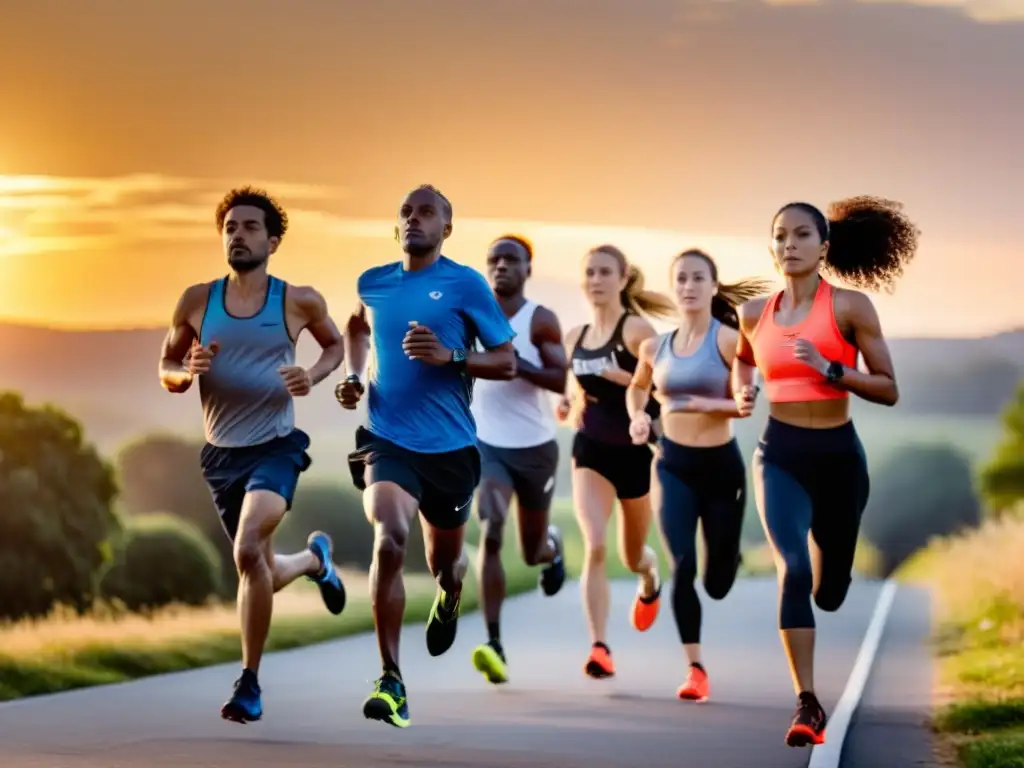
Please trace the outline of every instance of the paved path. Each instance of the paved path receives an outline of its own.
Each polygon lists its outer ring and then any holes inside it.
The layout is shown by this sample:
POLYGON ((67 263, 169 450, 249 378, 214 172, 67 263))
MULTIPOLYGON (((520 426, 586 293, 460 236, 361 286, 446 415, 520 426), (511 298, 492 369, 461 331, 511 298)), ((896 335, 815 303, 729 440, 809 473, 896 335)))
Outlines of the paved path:
MULTIPOLYGON (((782 742, 794 702, 778 637, 774 579, 741 580, 722 604, 705 600, 705 661, 712 678, 712 702, 700 706, 674 700, 684 666, 668 605, 650 633, 636 634, 626 621, 633 585, 613 584, 613 619, 609 641, 617 660, 618 678, 594 682, 581 674, 587 644, 577 584, 569 583, 555 599, 528 594, 506 604, 504 634, 512 679, 504 688, 489 687, 470 665, 470 652, 484 635, 478 614, 463 617, 455 647, 438 660, 427 655, 421 626, 408 626, 403 637, 403 670, 409 690, 412 727, 402 730, 362 719, 361 703, 379 669, 374 638, 365 635, 268 657, 263 664, 264 722, 245 726, 221 722, 217 712, 236 675, 234 664, 0 705, 0 766, 35 768, 117 768, 121 766, 291 766, 469 768, 662 768, 807 768, 810 751, 787 749, 782 742)), ((931 668, 924 642, 928 627, 927 603, 922 593, 901 589, 893 606, 860 710, 855 715, 843 757, 843 768, 925 765, 931 752, 924 723, 931 668)), ((879 594, 879 583, 857 582, 839 614, 819 615, 818 692, 830 711, 842 693, 879 594)))

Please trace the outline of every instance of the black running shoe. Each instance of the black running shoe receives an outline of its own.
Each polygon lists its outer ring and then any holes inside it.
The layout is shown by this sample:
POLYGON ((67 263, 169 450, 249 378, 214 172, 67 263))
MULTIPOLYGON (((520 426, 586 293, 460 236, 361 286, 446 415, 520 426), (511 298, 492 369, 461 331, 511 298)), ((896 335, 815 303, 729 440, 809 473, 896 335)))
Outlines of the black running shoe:
POLYGON ((791 747, 801 747, 824 744, 825 740, 825 733, 827 718, 824 710, 814 694, 809 692, 804 692, 799 695, 798 705, 786 738, 786 744, 791 747))
POLYGON ((222 719, 240 723, 254 722, 260 720, 262 716, 261 692, 255 673, 248 669, 244 669, 240 678, 235 681, 233 696, 222 706, 221 713, 222 719))
POLYGON ((456 636, 460 607, 460 598, 450 598, 443 590, 439 589, 431 610, 426 627, 426 642, 429 654, 433 656, 439 656, 446 652, 453 644, 456 636), (448 601, 454 604, 448 605, 448 601))
POLYGON ((540 587, 546 596, 552 596, 558 593, 566 580, 566 571, 564 563, 562 538, 560 530, 555 526, 551 525, 548 529, 548 535, 555 549, 554 559, 542 569, 539 578, 540 587))

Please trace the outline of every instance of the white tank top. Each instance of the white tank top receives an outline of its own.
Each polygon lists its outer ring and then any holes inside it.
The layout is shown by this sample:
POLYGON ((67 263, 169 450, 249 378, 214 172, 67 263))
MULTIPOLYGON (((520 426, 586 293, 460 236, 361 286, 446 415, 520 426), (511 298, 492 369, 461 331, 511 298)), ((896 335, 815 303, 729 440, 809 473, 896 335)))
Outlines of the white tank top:
MULTIPOLYGON (((471 408, 477 428, 477 437, 482 442, 499 448, 520 448, 533 447, 553 440, 557 432, 553 411, 553 399, 547 391, 518 376, 510 381, 475 379, 471 408)), ((520 357, 539 368, 542 364, 539 350, 531 343, 531 331, 533 316, 539 305, 528 300, 509 321, 516 335, 513 344, 520 357)))

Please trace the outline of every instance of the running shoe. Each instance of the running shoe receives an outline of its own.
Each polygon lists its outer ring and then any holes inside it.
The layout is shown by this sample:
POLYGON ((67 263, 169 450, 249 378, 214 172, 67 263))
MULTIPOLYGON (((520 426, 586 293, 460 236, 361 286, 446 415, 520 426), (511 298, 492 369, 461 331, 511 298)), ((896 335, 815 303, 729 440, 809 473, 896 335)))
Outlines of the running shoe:
POLYGON ((308 538, 307 547, 320 561, 322 568, 320 575, 306 577, 317 584, 325 605, 332 614, 337 615, 343 611, 346 603, 346 591, 333 563, 333 542, 327 534, 320 531, 314 531, 308 538))
POLYGON ((710 687, 707 673, 702 667, 691 664, 689 670, 686 680, 683 684, 677 691, 677 695, 678 699, 699 702, 704 702, 708 700, 710 687))
POLYGON ((262 716, 261 690, 258 684, 256 674, 250 670, 244 669, 239 679, 234 682, 234 692, 231 698, 222 706, 221 715, 223 719, 239 723, 243 723, 259 721, 262 716))
POLYGON ((801 747, 813 745, 822 745, 825 741, 825 731, 827 720, 825 712, 814 694, 809 692, 804 692, 799 695, 797 708, 786 738, 786 744, 791 747, 801 747))
POLYGON ((485 678, 489 682, 493 684, 501 684, 508 681, 507 663, 501 645, 496 641, 492 640, 477 647, 473 652, 472 659, 474 666, 485 678))
POLYGON ((566 579, 566 572, 563 554, 563 542, 560 530, 552 524, 548 529, 548 535, 555 549, 554 559, 541 570, 539 578, 540 587, 546 596, 552 596, 558 593, 566 579))
POLYGON ((377 680, 373 691, 364 702, 363 710, 364 716, 368 719, 377 720, 401 728, 409 727, 410 721, 405 685, 400 679, 389 673, 385 673, 377 680))
POLYGON ((633 602, 631 613, 631 623, 636 630, 642 632, 649 630, 657 618, 660 607, 660 600, 662 585, 659 577, 655 591, 650 596, 643 596, 639 590, 633 602))
POLYGON ((451 599, 443 590, 439 589, 431 610, 426 627, 426 642, 429 654, 433 656, 439 656, 446 652, 452 645, 456 637, 460 606, 460 601, 458 597, 451 599), (450 599, 453 605, 446 605, 450 599))
POLYGON ((584 670, 587 675, 593 678, 600 679, 611 677, 615 675, 615 668, 611 656, 610 649, 602 643, 595 643, 592 647, 589 657, 585 665, 584 670))

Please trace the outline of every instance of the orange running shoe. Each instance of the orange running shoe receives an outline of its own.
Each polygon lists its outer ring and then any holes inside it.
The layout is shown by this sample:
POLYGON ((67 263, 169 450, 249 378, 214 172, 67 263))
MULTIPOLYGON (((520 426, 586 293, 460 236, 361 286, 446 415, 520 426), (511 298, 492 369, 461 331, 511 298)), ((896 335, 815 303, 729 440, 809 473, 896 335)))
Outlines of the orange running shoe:
POLYGON ((708 676, 704 668, 698 664, 690 664, 687 679, 677 692, 678 699, 699 702, 704 702, 708 700, 710 689, 708 676))
POLYGON ((631 623, 636 630, 642 632, 649 630, 654 623, 658 615, 660 606, 661 585, 660 583, 652 595, 645 597, 638 593, 634 599, 631 612, 631 623))
POLYGON ((786 744, 791 747, 803 747, 813 745, 820 745, 825 743, 825 730, 827 719, 825 712, 813 692, 804 692, 799 695, 799 701, 797 709, 786 737, 786 744))
POLYGON ((586 674, 592 678, 601 679, 614 676, 615 672, 615 668, 611 656, 610 651, 604 643, 594 643, 592 647, 590 655, 584 669, 586 674))

